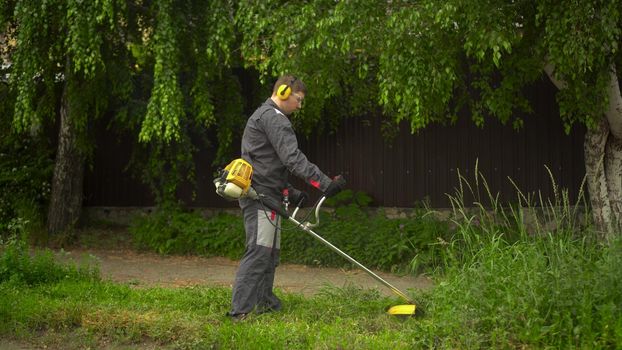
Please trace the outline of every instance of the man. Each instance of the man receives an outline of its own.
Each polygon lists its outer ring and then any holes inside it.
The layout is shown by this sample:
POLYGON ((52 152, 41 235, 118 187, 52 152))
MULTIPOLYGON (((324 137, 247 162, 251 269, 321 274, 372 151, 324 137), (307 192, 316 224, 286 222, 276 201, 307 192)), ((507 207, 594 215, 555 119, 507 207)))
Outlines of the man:
MULTIPOLYGON (((284 189, 289 189, 289 201, 294 204, 307 195, 291 187, 288 183, 288 176, 290 172, 306 181, 329 197, 339 192, 346 183, 340 175, 333 180, 327 176, 299 150, 297 140, 289 118, 292 113, 300 109, 306 94, 306 87, 302 81, 291 75, 284 75, 277 80, 273 88, 273 93, 248 119, 242 138, 241 157, 253 166, 252 186, 259 193, 278 203, 283 202, 284 189)), ((232 306, 229 316, 235 321, 243 320, 251 312, 261 313, 281 310, 281 302, 273 292, 273 286, 275 269, 279 262, 280 242, 280 218, 277 213, 266 208, 258 201, 244 198, 239 201, 243 213, 246 235, 246 250, 238 268, 233 289, 232 306)))

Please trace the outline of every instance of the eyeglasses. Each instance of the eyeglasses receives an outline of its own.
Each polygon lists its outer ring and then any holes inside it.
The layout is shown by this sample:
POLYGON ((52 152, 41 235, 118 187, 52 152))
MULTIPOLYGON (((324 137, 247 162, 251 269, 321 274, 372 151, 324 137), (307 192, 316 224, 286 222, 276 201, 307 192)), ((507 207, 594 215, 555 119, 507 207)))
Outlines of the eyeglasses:
POLYGON ((304 97, 303 97, 299 95, 294 93, 295 94, 291 94, 296 98, 297 102, 298 102, 302 104, 304 100, 304 97))

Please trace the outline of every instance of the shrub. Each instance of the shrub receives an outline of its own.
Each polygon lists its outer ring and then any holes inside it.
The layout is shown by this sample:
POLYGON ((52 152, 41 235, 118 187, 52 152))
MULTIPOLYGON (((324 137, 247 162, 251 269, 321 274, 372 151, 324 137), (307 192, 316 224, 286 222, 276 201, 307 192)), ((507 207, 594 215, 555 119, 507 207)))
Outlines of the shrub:
POLYGON ((244 249, 244 230, 241 218, 230 214, 222 213, 208 220, 204 219, 199 213, 183 211, 178 205, 166 205, 157 209, 155 213, 135 220, 129 228, 136 244, 142 248, 151 249, 161 254, 195 254, 209 256, 223 256, 233 258, 239 258, 244 249))
POLYGON ((13 134, 10 126, 2 125, 7 121, 0 118, 0 233, 6 236, 9 224, 18 218, 27 221, 26 232, 43 224, 42 214, 49 198, 51 187, 50 183, 53 167, 51 153, 42 140, 36 140, 31 138, 13 134))
MULTIPOLYGON (((344 191, 326 203, 335 207, 334 212, 322 211, 321 216, 320 234, 332 243, 365 265, 373 268, 404 271, 409 268, 419 270, 439 263, 438 258, 440 249, 437 243, 440 237, 447 239, 449 235, 447 225, 435 219, 420 209, 416 210, 412 218, 389 219, 382 213, 373 213, 365 207, 371 200, 363 193, 355 193, 344 191)), ((175 205, 168 205, 160 208, 153 214, 135 220, 130 227, 130 231, 139 247, 153 250, 161 254, 194 254, 210 256, 223 256, 238 260, 244 251, 245 233, 241 216, 222 213, 208 219, 203 218, 200 214, 186 211, 175 205)), ((284 262, 324 266, 350 266, 349 262, 291 223, 287 221, 283 223, 281 259, 284 262)))

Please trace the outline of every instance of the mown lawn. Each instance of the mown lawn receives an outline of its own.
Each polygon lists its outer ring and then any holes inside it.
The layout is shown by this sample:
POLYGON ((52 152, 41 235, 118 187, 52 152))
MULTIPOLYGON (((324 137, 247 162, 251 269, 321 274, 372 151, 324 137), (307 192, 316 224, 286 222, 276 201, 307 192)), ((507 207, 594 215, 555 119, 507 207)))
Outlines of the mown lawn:
POLYGON ((98 281, 74 281, 68 280, 31 287, 9 282, 0 284, 0 301, 1 329, 4 336, 19 339, 29 339, 34 335, 39 345, 60 346, 65 338, 71 337, 72 345, 80 348, 97 347, 102 344, 135 345, 145 341, 172 348, 261 349, 333 349, 337 348, 378 349, 408 349, 433 344, 434 340, 420 336, 422 320, 412 319, 402 320, 385 314, 384 310, 397 301, 382 297, 375 291, 365 291, 358 289, 326 289, 316 297, 308 298, 294 294, 279 294, 285 303, 282 312, 254 316, 242 322, 233 323, 224 315, 230 306, 231 289, 199 287, 172 289, 161 288, 135 289, 129 286, 98 281))

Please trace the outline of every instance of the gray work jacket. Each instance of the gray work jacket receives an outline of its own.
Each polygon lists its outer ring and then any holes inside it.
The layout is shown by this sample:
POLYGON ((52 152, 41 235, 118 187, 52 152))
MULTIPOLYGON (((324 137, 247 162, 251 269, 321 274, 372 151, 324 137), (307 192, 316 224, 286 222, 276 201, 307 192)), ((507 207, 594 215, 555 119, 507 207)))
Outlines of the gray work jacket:
POLYGON ((327 176, 299 150, 296 136, 289 119, 269 97, 248 119, 243 135, 241 146, 241 157, 252 165, 253 169, 252 185, 258 193, 269 196, 280 201, 282 194, 282 190, 288 186, 288 173, 292 173, 323 192, 327 189, 332 180, 327 176))

